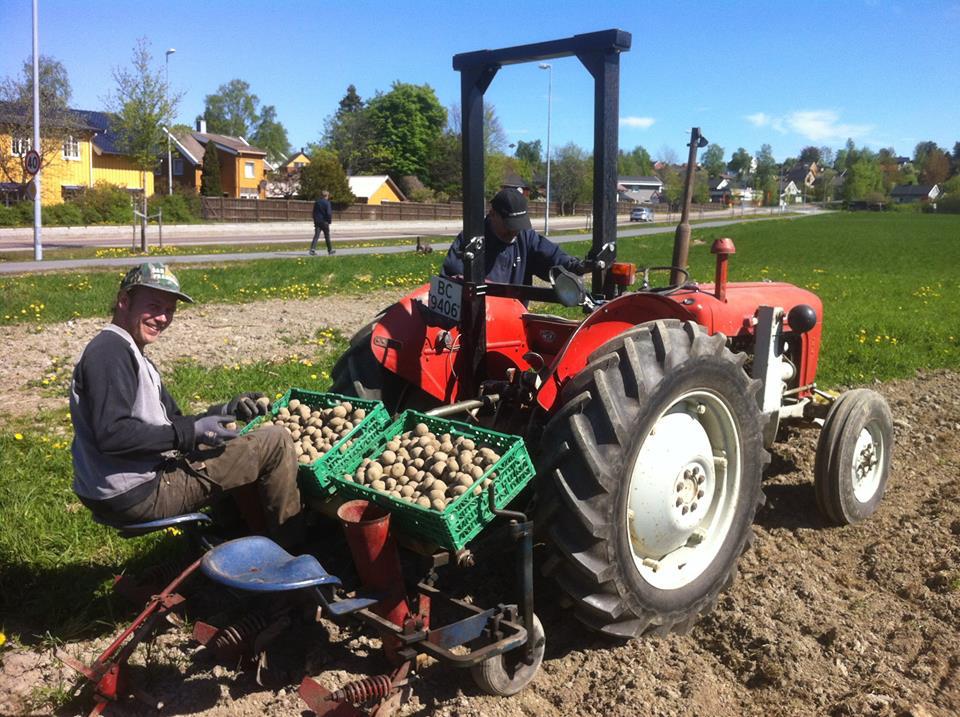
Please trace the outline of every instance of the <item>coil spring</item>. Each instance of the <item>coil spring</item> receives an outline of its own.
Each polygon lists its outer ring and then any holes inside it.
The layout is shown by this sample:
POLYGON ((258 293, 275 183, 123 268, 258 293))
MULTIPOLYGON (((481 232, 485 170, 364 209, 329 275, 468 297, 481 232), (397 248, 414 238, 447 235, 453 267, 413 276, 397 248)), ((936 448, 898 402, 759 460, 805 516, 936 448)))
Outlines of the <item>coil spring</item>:
POLYGON ((249 613, 234 623, 223 628, 219 632, 214 642, 214 649, 224 649, 232 647, 239 647, 267 627, 268 619, 263 615, 256 613, 249 613))
POLYGON ((152 566, 133 576, 136 585, 152 588, 156 587, 158 592, 168 585, 184 571, 188 565, 182 561, 173 561, 168 561, 152 566))
POLYGON ((392 690, 392 679, 387 675, 377 675, 349 683, 332 693, 329 699, 338 702, 347 701, 353 704, 358 704, 370 699, 386 697, 392 690))

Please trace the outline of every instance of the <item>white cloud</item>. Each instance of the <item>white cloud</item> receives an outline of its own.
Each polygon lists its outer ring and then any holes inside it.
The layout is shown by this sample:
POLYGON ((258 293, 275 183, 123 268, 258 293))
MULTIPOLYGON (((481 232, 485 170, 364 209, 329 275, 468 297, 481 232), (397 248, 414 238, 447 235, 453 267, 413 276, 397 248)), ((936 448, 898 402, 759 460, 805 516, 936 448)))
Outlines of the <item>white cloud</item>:
POLYGON ((843 140, 850 137, 859 137, 873 130, 873 125, 860 125, 839 122, 839 115, 831 110, 795 111, 786 117, 786 124, 796 133, 804 136, 813 141, 836 140, 843 140))
POLYGON ((834 110, 804 110, 792 112, 783 116, 773 116, 760 112, 745 116, 746 121, 757 127, 770 127, 780 133, 794 132, 814 142, 834 140, 844 140, 851 137, 861 137, 873 130, 873 126, 840 122, 840 115, 834 110))
POLYGON ((645 117, 639 117, 631 116, 629 117, 624 117, 620 118, 619 122, 621 126, 644 129, 650 128, 655 122, 655 118, 645 117))

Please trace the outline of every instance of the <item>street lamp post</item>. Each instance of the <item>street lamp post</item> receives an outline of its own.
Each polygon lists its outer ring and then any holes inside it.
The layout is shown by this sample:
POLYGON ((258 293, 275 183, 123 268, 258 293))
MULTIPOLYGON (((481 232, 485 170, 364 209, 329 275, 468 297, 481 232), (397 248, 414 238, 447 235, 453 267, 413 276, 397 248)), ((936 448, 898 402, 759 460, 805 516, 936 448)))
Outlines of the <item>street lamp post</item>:
MULTIPOLYGON (((168 195, 172 195, 172 158, 170 138, 170 129, 168 125, 167 130, 167 149, 168 171, 168 195)), ((165 95, 169 95, 169 56, 177 51, 173 48, 168 48, 165 54, 165 72, 166 76, 165 80, 166 84, 165 95)))
POLYGON ((549 63, 540 63, 538 68, 548 70, 548 103, 547 126, 546 155, 546 205, 544 221, 544 234, 549 235, 549 219, 551 195, 550 184, 551 167, 550 146, 551 116, 552 82, 552 65, 549 63))

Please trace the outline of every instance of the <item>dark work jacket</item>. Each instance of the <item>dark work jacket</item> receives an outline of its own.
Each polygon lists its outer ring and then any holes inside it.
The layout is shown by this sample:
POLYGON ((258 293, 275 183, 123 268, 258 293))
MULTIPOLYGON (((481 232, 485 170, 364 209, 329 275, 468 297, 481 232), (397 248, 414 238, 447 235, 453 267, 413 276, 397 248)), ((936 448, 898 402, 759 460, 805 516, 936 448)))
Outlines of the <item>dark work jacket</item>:
POLYGON ((332 207, 330 201, 324 198, 320 198, 315 201, 313 208, 313 220, 315 224, 325 223, 329 225, 332 221, 332 207))
MULTIPOLYGON (((521 231, 513 242, 508 244, 500 240, 491 229, 489 218, 485 218, 484 241, 485 274, 488 281, 500 283, 532 285, 532 277, 536 276, 545 280, 549 279, 549 270, 557 264, 571 270, 580 264, 580 260, 567 254, 558 246, 532 229, 521 231)), ((441 271, 443 275, 451 277, 464 274, 463 259, 457 254, 463 252, 463 237, 461 233, 454 241, 449 250, 441 271)))
POLYGON ((74 467, 74 490, 88 506, 95 504, 114 510, 122 510, 142 500, 152 491, 159 467, 165 460, 165 454, 176 449, 186 452, 193 449, 196 439, 194 427, 196 416, 184 416, 162 383, 155 367, 141 352, 127 332, 114 324, 110 324, 87 344, 75 368, 71 384, 70 411, 75 433, 72 448, 74 467))

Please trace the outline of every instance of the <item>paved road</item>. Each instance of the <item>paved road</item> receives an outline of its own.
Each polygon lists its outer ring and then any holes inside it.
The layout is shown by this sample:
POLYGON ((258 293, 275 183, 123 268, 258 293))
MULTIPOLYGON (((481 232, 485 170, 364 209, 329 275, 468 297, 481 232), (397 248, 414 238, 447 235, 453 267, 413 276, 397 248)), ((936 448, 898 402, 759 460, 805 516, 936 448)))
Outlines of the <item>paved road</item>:
MULTIPOLYGON (((179 244, 215 244, 243 242, 286 242, 299 244, 296 249, 259 252, 198 254, 179 256, 163 256, 165 263, 205 264, 264 259, 293 259, 306 257, 307 243, 302 236, 287 239, 277 236, 253 236, 245 235, 240 239, 221 236, 218 240, 197 238, 175 242, 179 244)), ((19 274, 36 272, 132 266, 140 263, 144 259, 133 257, 10 262, 0 263, 0 274, 19 274)), ((342 256, 351 255, 407 253, 412 250, 413 242, 409 245, 339 248, 335 256, 329 257, 322 252, 312 259, 318 261, 332 261, 342 256)), ((695 229, 724 226, 753 221, 766 221, 783 218, 794 219, 820 213, 819 211, 809 211, 802 214, 794 214, 783 217, 777 216, 750 216, 703 221, 693 225, 695 229)), ((623 227, 617 232, 618 239, 667 233, 672 235, 676 229, 673 225, 623 227)), ((428 240, 431 234, 451 233, 459 230, 459 223, 452 229, 438 228, 436 223, 422 228, 434 230, 415 235, 428 240)), ((583 241, 587 236, 553 236, 555 243, 583 241)), ((446 241, 429 243, 435 252, 446 252, 450 243, 446 241)), ((402 236, 400 232, 391 229, 388 233, 366 238, 378 238, 402 236)), ((565 218, 570 226, 582 225, 583 217, 575 218, 565 218)), ((561 219, 550 221, 555 228, 565 228, 561 219)), ((92 245, 88 241, 79 242, 86 246, 92 245)), ((362 237, 351 237, 356 240, 362 237)))

